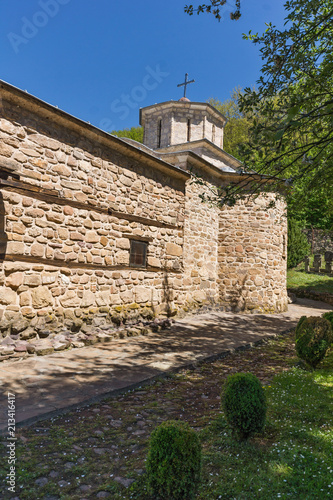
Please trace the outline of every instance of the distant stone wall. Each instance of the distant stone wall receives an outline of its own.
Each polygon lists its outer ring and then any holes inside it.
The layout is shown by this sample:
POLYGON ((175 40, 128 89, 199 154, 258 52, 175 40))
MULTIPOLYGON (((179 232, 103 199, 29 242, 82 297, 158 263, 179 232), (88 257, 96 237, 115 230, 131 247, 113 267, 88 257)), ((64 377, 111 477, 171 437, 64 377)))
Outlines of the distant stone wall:
POLYGON ((310 246, 312 253, 316 254, 317 253, 323 254, 327 251, 333 251, 333 231, 329 231, 320 229, 309 229, 303 231, 307 236, 310 246))

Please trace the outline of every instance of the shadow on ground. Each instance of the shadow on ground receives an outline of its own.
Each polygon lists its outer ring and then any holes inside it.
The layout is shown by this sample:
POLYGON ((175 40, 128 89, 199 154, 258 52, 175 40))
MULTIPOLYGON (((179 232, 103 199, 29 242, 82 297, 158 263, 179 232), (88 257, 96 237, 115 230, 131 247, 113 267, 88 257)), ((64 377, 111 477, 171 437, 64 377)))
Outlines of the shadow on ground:
POLYGON ((75 407, 136 385, 171 371, 221 354, 293 328, 302 315, 322 314, 326 310, 332 310, 332 307, 322 303, 299 298, 298 303, 291 305, 288 312, 280 315, 237 315, 225 313, 213 313, 189 317, 177 322, 168 330, 146 336, 128 338, 52 354, 47 356, 35 357, 13 362, 5 362, 0 365, 0 378, 2 394, 0 421, 0 429, 5 429, 7 422, 7 396, 9 392, 16 394, 16 423, 27 423, 32 419, 48 416, 53 412, 58 412, 66 408, 75 407))

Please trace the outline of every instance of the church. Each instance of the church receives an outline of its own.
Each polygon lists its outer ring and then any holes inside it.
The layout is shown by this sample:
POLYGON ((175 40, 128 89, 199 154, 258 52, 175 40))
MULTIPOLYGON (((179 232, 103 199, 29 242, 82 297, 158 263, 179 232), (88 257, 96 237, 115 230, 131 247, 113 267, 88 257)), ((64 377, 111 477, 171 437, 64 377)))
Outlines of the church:
POLYGON ((100 324, 111 320, 115 315, 127 314, 137 318, 181 315, 208 306, 243 312, 281 312, 287 310, 286 272, 287 225, 284 202, 272 193, 268 197, 276 198, 273 208, 264 196, 248 201, 241 200, 233 207, 222 207, 202 201, 202 193, 241 179, 241 163, 222 149, 226 118, 208 103, 191 102, 185 97, 145 107, 140 110, 140 122, 144 129, 144 144, 111 135, 7 83, 0 81, 0 174, 1 210, 0 239, 1 243, 0 332, 2 336, 42 324, 75 326, 89 320, 100 324), (205 182, 202 186, 193 180, 196 174, 205 182))

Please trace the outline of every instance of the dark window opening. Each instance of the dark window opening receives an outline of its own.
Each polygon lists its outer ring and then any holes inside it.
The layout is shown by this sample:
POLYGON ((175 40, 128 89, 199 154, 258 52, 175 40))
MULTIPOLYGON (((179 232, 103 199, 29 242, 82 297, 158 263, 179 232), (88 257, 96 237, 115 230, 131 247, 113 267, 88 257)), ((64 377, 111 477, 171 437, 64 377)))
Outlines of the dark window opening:
POLYGON ((146 267, 147 255, 147 250, 148 244, 145 242, 133 240, 131 240, 130 245, 130 266, 137 267, 146 267))
POLYGON ((188 119, 187 124, 187 142, 190 142, 191 138, 191 121, 192 120, 188 119))
POLYGON ((157 147, 160 148, 161 146, 162 124, 162 120, 159 120, 158 125, 158 142, 157 147))
POLYGON ((214 144, 215 140, 215 126, 213 123, 212 128, 212 141, 214 144))

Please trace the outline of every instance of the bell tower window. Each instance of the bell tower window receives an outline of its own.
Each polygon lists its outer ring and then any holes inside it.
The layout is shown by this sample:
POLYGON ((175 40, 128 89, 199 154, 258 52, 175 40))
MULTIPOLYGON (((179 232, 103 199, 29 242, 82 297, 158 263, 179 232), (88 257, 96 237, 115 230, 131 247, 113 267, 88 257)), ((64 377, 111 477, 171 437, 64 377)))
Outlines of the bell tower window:
POLYGON ((191 121, 189 118, 187 121, 187 142, 190 142, 191 138, 191 121))
POLYGON ((162 122, 161 118, 158 122, 157 133, 157 147, 160 148, 161 146, 162 127, 162 122))

